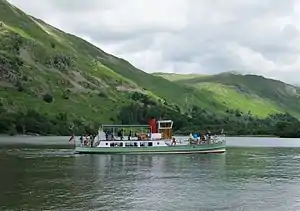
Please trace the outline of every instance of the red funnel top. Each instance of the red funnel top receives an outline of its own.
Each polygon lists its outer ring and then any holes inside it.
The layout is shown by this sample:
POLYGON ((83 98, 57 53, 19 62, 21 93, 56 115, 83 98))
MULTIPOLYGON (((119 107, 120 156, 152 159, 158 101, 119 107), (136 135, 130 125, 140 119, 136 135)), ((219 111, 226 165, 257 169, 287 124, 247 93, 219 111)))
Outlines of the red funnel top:
POLYGON ((157 133, 157 129, 156 122, 155 118, 153 118, 149 120, 149 124, 151 133, 157 133))

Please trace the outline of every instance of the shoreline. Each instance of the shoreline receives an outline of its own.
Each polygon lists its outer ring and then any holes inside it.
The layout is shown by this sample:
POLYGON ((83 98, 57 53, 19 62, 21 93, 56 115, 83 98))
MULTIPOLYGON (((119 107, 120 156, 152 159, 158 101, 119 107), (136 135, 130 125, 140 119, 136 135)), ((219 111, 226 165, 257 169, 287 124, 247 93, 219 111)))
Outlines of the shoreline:
MULTIPOLYGON (((49 134, 45 135, 35 134, 17 134, 13 135, 7 134, 0 134, 0 138, 5 137, 18 137, 18 138, 22 137, 27 138, 40 137, 70 137, 73 135, 59 135, 49 134)), ((226 137, 238 137, 261 138, 282 138, 274 135, 226 135, 225 133, 226 137)), ((175 137, 187 137, 190 135, 174 134, 175 137)), ((79 135, 74 135, 77 136, 81 136, 79 135)))
POLYGON ((274 138, 280 138, 280 137, 273 135, 229 135, 225 137, 255 137, 253 138, 258 137, 263 138, 267 137, 274 138))

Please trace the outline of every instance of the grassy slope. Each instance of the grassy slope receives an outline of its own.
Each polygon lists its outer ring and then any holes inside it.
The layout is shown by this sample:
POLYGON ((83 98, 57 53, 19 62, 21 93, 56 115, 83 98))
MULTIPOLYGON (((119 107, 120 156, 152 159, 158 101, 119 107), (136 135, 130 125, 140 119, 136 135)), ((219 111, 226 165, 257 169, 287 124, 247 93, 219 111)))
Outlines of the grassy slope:
POLYGON ((103 121, 110 121, 116 115, 115 108, 129 101, 126 92, 122 93, 118 93, 117 86, 121 85, 127 88, 136 89, 140 89, 132 82, 99 63, 94 62, 93 58, 100 57, 105 57, 107 54, 84 41, 75 37, 64 33, 27 15, 18 9, 12 6, 5 1, 0 0, 0 19, 2 23, 1 31, 1 35, 17 33, 21 35, 24 43, 21 50, 20 57, 25 63, 23 70, 23 74, 28 76, 29 80, 25 86, 25 92, 18 92, 9 86, 4 87, 2 86, 0 94, 3 103, 8 105, 11 108, 16 108, 21 106, 28 107, 33 107, 41 111, 51 113, 65 112, 103 121), (74 65, 67 72, 63 72, 56 69, 47 67, 44 63, 45 59, 62 52, 74 58, 74 65), (49 93, 54 96, 54 103, 48 104, 41 100, 40 93, 49 93), (109 99, 98 95, 102 92, 109 96, 109 99), (66 91, 69 99, 64 99, 62 96, 66 91))
MULTIPOLYGON (((244 111, 252 110, 253 114, 264 116, 271 111, 284 111, 286 101, 279 107, 278 102, 256 93, 248 94, 242 91, 236 91, 236 85, 223 79, 216 84, 217 78, 207 76, 195 77, 195 75, 184 76, 177 74, 168 75, 166 79, 162 78, 163 74, 148 74, 136 68, 128 62, 107 53, 74 35, 68 34, 49 25, 40 20, 27 15, 4 0, 0 0, 0 19, 2 23, 0 27, 0 46, 13 41, 11 36, 17 34, 21 36, 22 42, 19 54, 2 47, 0 51, 0 56, 7 58, 16 56, 24 62, 21 72, 22 77, 16 81, 21 81, 24 91, 17 91, 16 82, 3 79, 0 80, 0 100, 9 110, 18 109, 35 108, 42 112, 53 114, 60 112, 66 112, 73 115, 103 122, 111 122, 116 120, 117 111, 123 106, 132 102, 129 96, 133 91, 143 92, 155 98, 161 98, 185 108, 196 105, 216 113, 224 114, 227 108, 239 108, 244 111), (71 58, 72 64, 62 71, 55 67, 46 65, 45 61, 61 54, 71 58), (47 92, 54 97, 54 102, 49 104, 43 101, 41 96, 47 92)), ((248 86, 247 82, 240 78, 239 84, 248 86)), ((259 85, 264 88, 264 84, 259 85)))
POLYGON ((270 113, 287 111, 298 117, 300 116, 300 110, 298 106, 300 102, 298 95, 299 91, 299 88, 286 84, 280 81, 265 78, 260 76, 252 75, 243 75, 227 73, 203 77, 202 75, 198 76, 194 74, 191 78, 187 75, 179 76, 181 75, 176 75, 174 79, 172 74, 160 74, 160 76, 170 80, 176 80, 177 83, 196 87, 201 90, 210 90, 215 94, 214 99, 226 105, 231 108, 236 108, 246 112, 250 109, 253 114, 260 116, 265 116, 270 113))
POLYGON ((170 81, 176 81, 190 79, 197 77, 209 77, 208 75, 192 74, 185 74, 169 73, 156 72, 152 74, 152 75, 161 77, 166 79, 170 81))
POLYGON ((212 111, 224 111, 226 108, 221 104, 215 103, 211 106, 210 92, 188 88, 182 85, 174 83, 160 77, 148 74, 136 68, 126 61, 109 54, 94 46, 82 39, 70 34, 65 33, 49 25, 38 19, 29 16, 17 8, 11 5, 4 0, 0 0, 0 16, 1 24, 0 29, 1 47, 0 56, 7 58, 12 57, 17 57, 24 62, 20 75, 26 76, 27 79, 22 78, 12 81, 1 79, 0 90, 0 95, 1 101, 8 109, 13 110, 31 108, 39 109, 39 111, 54 114, 61 112, 66 112, 75 116, 79 116, 103 122, 110 122, 116 120, 116 115, 119 108, 132 102, 129 96, 132 91, 137 91, 146 93, 153 97, 167 100, 170 103, 175 103, 182 107, 194 104, 212 111), (58 55, 64 55, 71 58, 72 64, 62 71, 53 66, 48 67, 45 63, 58 55), (8 48, 2 48, 7 43, 14 43, 13 36, 18 34, 22 42, 19 53, 15 53, 8 48), (50 104, 46 103, 42 100, 42 96, 47 93, 51 94, 54 98, 54 102, 50 104), (17 91, 15 84, 21 81, 24 91, 17 91))

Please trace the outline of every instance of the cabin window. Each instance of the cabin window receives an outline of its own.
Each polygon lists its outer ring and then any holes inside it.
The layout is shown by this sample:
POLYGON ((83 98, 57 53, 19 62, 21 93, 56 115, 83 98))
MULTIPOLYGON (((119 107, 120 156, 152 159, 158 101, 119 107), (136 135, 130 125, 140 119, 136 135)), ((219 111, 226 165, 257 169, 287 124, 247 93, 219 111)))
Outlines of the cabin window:
POLYGON ((120 144, 121 148, 123 146, 123 142, 121 142, 120 144))
POLYGON ((153 143, 152 142, 148 142, 148 146, 153 146, 153 143))
POLYGON ((108 143, 105 144, 108 145, 108 143))
POLYGON ((118 144, 119 143, 110 143, 111 148, 112 147, 115 147, 116 146, 117 148, 118 144))
POLYGON ((136 142, 134 142, 134 147, 137 147, 138 146, 136 142))
POLYGON ((142 147, 146 145, 142 142, 140 142, 140 146, 142 147))
POLYGON ((157 142, 157 145, 159 145, 159 142, 157 142))

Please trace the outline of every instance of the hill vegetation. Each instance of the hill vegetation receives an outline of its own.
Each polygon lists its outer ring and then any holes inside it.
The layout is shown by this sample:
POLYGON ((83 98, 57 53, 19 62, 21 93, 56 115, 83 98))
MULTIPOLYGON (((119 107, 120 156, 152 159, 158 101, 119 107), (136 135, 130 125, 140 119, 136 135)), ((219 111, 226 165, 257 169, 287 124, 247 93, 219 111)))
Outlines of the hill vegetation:
POLYGON ((204 90, 212 92, 215 100, 222 104, 235 109, 238 109, 244 112, 251 110, 252 114, 262 117, 266 117, 271 113, 279 113, 288 112, 297 117, 298 119, 300 116, 300 109, 299 105, 300 101, 300 93, 299 88, 282 82, 277 80, 274 80, 255 75, 245 75, 230 73, 223 73, 216 75, 199 75, 193 74, 191 78, 187 75, 161 73, 153 74, 165 78, 171 81, 175 81, 177 84, 190 86, 202 91, 204 90))
POLYGON ((32 133, 69 135, 71 127, 77 134, 94 132, 100 123, 122 123, 126 124, 145 123, 151 116, 169 118, 175 121, 175 130, 179 133, 187 133, 197 130, 219 130, 224 129, 230 134, 275 134, 277 126, 284 129, 291 122, 296 124, 299 111, 297 106, 299 89, 281 82, 262 78, 258 76, 221 75, 213 76, 200 76, 196 75, 180 76, 174 81, 174 76, 158 74, 154 75, 145 73, 123 59, 114 56, 105 52, 80 38, 62 31, 38 19, 28 15, 4 0, 0 1, 0 133, 32 133))

